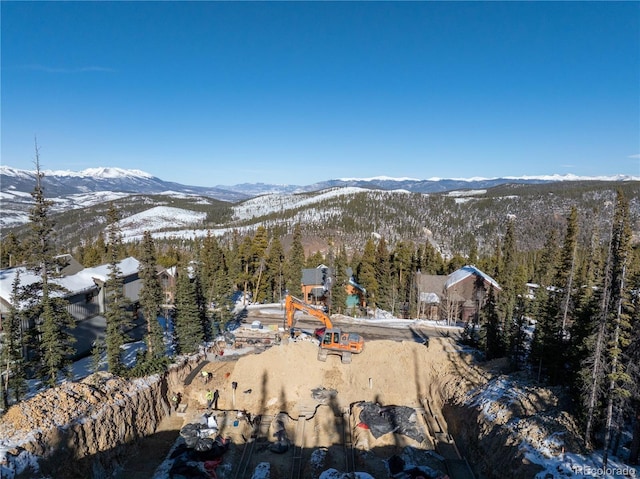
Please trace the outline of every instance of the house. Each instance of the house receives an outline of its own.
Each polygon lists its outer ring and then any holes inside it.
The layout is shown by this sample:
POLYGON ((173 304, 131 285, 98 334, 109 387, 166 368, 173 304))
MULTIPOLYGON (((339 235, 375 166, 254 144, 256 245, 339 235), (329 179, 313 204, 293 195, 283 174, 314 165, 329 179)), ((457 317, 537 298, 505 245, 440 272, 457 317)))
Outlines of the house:
MULTIPOLYGON (((102 316, 105 312, 106 291, 104 287, 109 275, 109 264, 90 268, 83 268, 72 274, 65 275, 63 271, 73 271, 78 268, 79 263, 64 256, 56 257, 56 263, 64 266, 58 269, 59 276, 53 277, 50 281, 64 288, 65 292, 61 293, 68 302, 67 309, 76 320, 76 327, 73 333, 77 341, 75 345, 78 355, 85 354, 89 352, 92 344, 98 337, 103 337, 106 326, 106 319, 102 316)), ((19 275, 19 283, 21 287, 40 282, 40 277, 24 267, 15 267, 0 270, 0 331, 5 314, 12 308, 12 291, 14 279, 19 275)), ((138 276, 139 262, 132 256, 119 262, 118 267, 122 277, 125 296, 135 305, 138 301, 142 283, 138 276)), ((23 318, 22 329, 26 330, 34 326, 34 318, 23 318)))
POLYGON ((315 268, 305 269, 302 270, 302 278, 301 282, 302 296, 303 301, 312 304, 327 304, 328 302, 331 286, 333 282, 333 273, 331 269, 322 264, 315 268))
POLYGON ((488 275, 472 265, 467 265, 455 271, 449 275, 427 275, 416 272, 416 285, 419 304, 417 317, 426 319, 468 322, 470 321, 477 322, 479 318, 479 313, 486 301, 490 288, 497 294, 501 289, 499 284, 488 275))
POLYGON ((366 307, 366 290, 363 286, 356 282, 352 275, 349 280, 345 286, 345 290, 347 294, 346 305, 348 309, 361 308, 366 307))
POLYGON ((163 294, 163 303, 161 306, 164 311, 165 316, 168 316, 169 312, 175 308, 175 297, 177 277, 177 266, 173 266, 167 269, 160 267, 157 268, 157 275, 163 294))

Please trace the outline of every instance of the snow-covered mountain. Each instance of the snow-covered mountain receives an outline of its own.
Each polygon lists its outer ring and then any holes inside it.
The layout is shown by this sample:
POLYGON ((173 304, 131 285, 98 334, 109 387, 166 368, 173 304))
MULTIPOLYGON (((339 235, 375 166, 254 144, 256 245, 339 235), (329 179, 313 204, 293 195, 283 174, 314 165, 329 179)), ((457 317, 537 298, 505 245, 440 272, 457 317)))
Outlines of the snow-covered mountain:
MULTIPOLYGON (((275 206, 278 211, 289 209, 291 203, 302 209, 309 200, 299 193, 325 192, 330 196, 347 195, 357 189, 420 193, 437 193, 450 192, 462 197, 476 191, 483 191, 503 184, 535 184, 594 180, 605 181, 640 181, 640 177, 633 177, 620 175, 611 177, 543 176, 492 178, 447 179, 435 178, 426 179, 382 177, 364 178, 340 178, 304 186, 296 185, 249 184, 245 183, 231 186, 201 187, 184 185, 165 181, 140 170, 102 167, 87 169, 79 172, 69 171, 44 171, 43 183, 46 198, 53 200, 53 212, 61 212, 83 208, 134 195, 161 195, 172 198, 189 198, 194 202, 209 202, 217 199, 234 205, 234 215, 236 219, 260 216, 275 206), (256 197, 256 201, 245 201, 256 197)), ((31 193, 35 185, 35 172, 0 165, 0 227, 10 227, 25 224, 28 220, 28 210, 32 203, 31 193)), ((318 202, 325 195, 315 196, 312 201, 318 202)), ((169 206, 165 201, 157 206, 169 206)))
POLYGON ((273 185, 261 183, 253 184, 246 183, 228 186, 220 185, 216 187, 252 196, 275 193, 288 193, 311 192, 338 187, 355 187, 371 189, 394 190, 404 190, 416 193, 439 193, 457 190, 476 189, 485 189, 505 184, 538 184, 568 181, 640 181, 640 176, 618 175, 594 177, 587 177, 572 175, 544 175, 540 176, 505 177, 493 178, 434 178, 426 179, 385 177, 385 176, 366 178, 343 178, 324 181, 305 186, 295 185, 273 185))
MULTIPOLYGON (((66 170, 45 170, 43 181, 46 193, 49 198, 81 193, 90 193, 100 191, 111 191, 117 193, 135 193, 156 194, 172 191, 187 194, 196 194, 224 201, 234 202, 269 193, 281 193, 285 194, 316 191, 338 187, 356 187, 372 189, 393 190, 400 189, 418 193, 430 193, 466 189, 484 189, 508 183, 527 184, 535 184, 565 181, 627 181, 631 180, 640 181, 640 176, 617 175, 605 177, 584 177, 572 175, 556 175, 486 178, 431 178, 427 179, 387 177, 383 176, 367 178, 345 178, 333 179, 308 185, 300 185, 253 183, 244 183, 233 185, 219 185, 212 187, 191 186, 163 180, 141 170, 109 167, 99 167, 82 170, 78 172, 66 170)), ((35 184, 35 171, 12 168, 8 166, 0 166, 0 192, 5 193, 18 192, 31 193, 35 184)))
MULTIPOLYGON (((206 196, 225 201, 235 202, 250 197, 241 193, 214 187, 210 188, 194 186, 188 186, 162 180, 140 170, 130 169, 101 167, 88 169, 78 172, 60 170, 56 171, 48 170, 43 171, 44 176, 42 181, 47 197, 51 198, 77 194, 83 194, 104 191, 109 191, 117 193, 136 193, 157 194, 169 191, 206 196)), ((28 193, 32 191, 35 185, 35 171, 15 169, 7 166, 0 166, 0 190, 3 194, 3 200, 9 194, 16 192, 28 193)))

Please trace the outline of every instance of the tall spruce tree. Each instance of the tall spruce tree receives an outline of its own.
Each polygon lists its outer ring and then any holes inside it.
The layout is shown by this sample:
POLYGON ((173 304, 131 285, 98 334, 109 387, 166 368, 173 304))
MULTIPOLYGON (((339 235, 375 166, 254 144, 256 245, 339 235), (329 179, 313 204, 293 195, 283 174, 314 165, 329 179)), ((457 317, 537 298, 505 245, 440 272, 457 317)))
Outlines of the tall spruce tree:
POLYGON ((625 370, 625 365, 622 353, 629 343, 631 323, 630 314, 632 307, 627 275, 630 261, 631 245, 631 231, 629 217, 629 203, 622 193, 618 190, 613 221, 612 250, 612 274, 610 304, 611 317, 609 321, 609 340, 606 351, 608 366, 607 383, 608 381, 605 420, 603 466, 607 466, 610 445, 613 429, 620 425, 615 424, 616 409, 621 408, 622 402, 631 396, 632 385, 629 376, 625 370))
POLYGON ((268 293, 267 300, 273 302, 279 301, 283 299, 284 279, 285 256, 281 241, 278 237, 274 237, 271 242, 267 256, 266 267, 266 282, 268 293))
POLYGON ((193 280, 193 284, 195 293, 196 303, 198 310, 198 316, 204 340, 207 341, 211 340, 213 336, 213 331, 211 321, 209 318, 207 302, 204 295, 200 272, 200 268, 198 267, 194 269, 193 280))
POLYGON ((407 318, 409 314, 409 305, 411 278, 411 265, 413 253, 412 243, 401 241, 396 244, 390 256, 391 260, 392 282, 392 306, 391 310, 392 314, 407 318))
POLYGON ((302 233, 300 224, 296 224, 294 228, 292 245, 287 257, 286 270, 286 282, 288 291, 294 296, 298 297, 302 296, 302 273, 305 263, 305 257, 304 248, 302 242, 302 233))
POLYGON ((175 303, 176 303, 175 314, 176 353, 180 354, 189 354, 197 351, 204 338, 204 333, 198 304, 196 287, 190 276, 188 267, 182 266, 179 270, 177 279, 175 303))
POLYGON ((622 194, 618 192, 609 238, 605 267, 597 297, 598 303, 596 332, 588 339, 589 353, 584 362, 584 368, 581 373, 584 380, 585 440, 590 445, 596 424, 596 420, 602 413, 605 421, 605 448, 607 448, 613 419, 613 405, 628 393, 628 376, 624 373, 620 358, 621 348, 626 340, 628 321, 626 317, 626 311, 628 300, 628 291, 625 285, 630 245, 630 235, 628 211, 628 203, 622 194), (599 411, 597 407, 604 402, 607 405, 605 411, 599 411), (606 385, 604 396, 602 385, 606 385))
MULTIPOLYGON (((202 287, 208 304, 213 308, 212 322, 219 330, 223 330, 226 324, 232 318, 232 303, 231 298, 233 291, 233 283, 229 270, 227 257, 230 253, 225 252, 216 237, 209 233, 204 241, 200 257, 200 267, 202 287)), ((216 334, 217 330, 212 332, 216 334)))
POLYGON ((260 302, 266 299, 267 293, 267 286, 266 273, 267 261, 266 257, 270 241, 266 228, 260 225, 257 229, 251 244, 251 252, 250 259, 251 263, 252 279, 254 293, 253 298, 255 302, 260 302))
POLYGON ((160 312, 163 299, 163 294, 162 287, 158 278, 157 269, 156 251, 153 239, 149 231, 145 231, 143 235, 142 247, 142 253, 140 259, 140 264, 139 277, 142 281, 142 287, 139 294, 139 302, 144 315, 147 328, 145 339, 147 347, 147 359, 151 360, 157 358, 164 356, 165 350, 162 328, 157 319, 160 312))
MULTIPOLYGON (((631 315, 631 323, 629 343, 625 350, 626 373, 630 380, 630 396, 627 405, 626 414, 632 427, 632 438, 629 450, 629 463, 635 465, 639 464, 640 454, 640 292, 640 269, 636 264, 635 272, 630 287, 631 291, 635 292, 633 299, 633 307, 631 315)), ((637 251, 640 253, 640 247, 637 251)))
POLYGON ((489 360, 503 356, 505 351, 505 342, 504 333, 502 330, 502 324, 497 307, 496 297, 493 288, 489 288, 487 299, 482 309, 481 315, 484 326, 482 331, 480 343, 484 350, 486 359, 489 360))
POLYGON ((250 236, 245 236, 242 242, 239 246, 238 253, 238 257, 240 265, 237 283, 243 292, 243 304, 246 304, 246 300, 248 299, 248 295, 252 288, 253 273, 252 268, 253 264, 252 259, 252 240, 250 236))
MULTIPOLYGON (((501 258, 497 274, 497 279, 501 286, 502 290, 496 299, 496 307, 499 318, 499 324, 498 332, 501 336, 500 340, 495 342, 496 346, 503 347, 502 355, 508 352, 512 352, 514 338, 519 337, 514 320, 520 313, 516 310, 518 302, 518 295, 523 292, 524 282, 519 279, 515 230, 515 224, 514 220, 509 220, 506 229, 499 258, 501 258)), ((498 350, 493 353, 499 354, 498 350)))
POLYGON ((426 241, 422 246, 421 258, 422 262, 420 268, 422 273, 431 275, 442 274, 444 273, 444 261, 441 255, 431 243, 430 241, 426 241))
POLYGON ((339 249, 335 257, 332 267, 335 279, 331 289, 331 296, 330 313, 341 313, 346 310, 347 304, 346 305, 347 295, 346 288, 350 279, 347 274, 348 260, 346 249, 344 243, 339 249))
POLYGON ((392 287, 391 283, 390 254, 384 237, 381 237, 377 244, 374 267, 375 269, 375 273, 378 283, 377 303, 380 308, 387 311, 390 310, 391 304, 391 291, 392 287))
POLYGON ((358 283, 362 285, 367 290, 367 304, 370 308, 375 309, 379 290, 379 285, 375 267, 376 263, 376 249, 374 241, 370 238, 365 242, 363 254, 356 273, 358 283))
POLYGON ((36 369, 41 379, 50 386, 54 386, 61 372, 66 375, 69 371, 70 358, 74 351, 72 344, 76 341, 69 331, 76 326, 74 319, 67 310, 68 303, 64 298, 64 289, 52 282, 55 272, 53 257, 53 238, 54 224, 49 215, 52 202, 45 198, 42 182, 44 175, 40 168, 39 149, 36 141, 35 149, 36 185, 31 195, 34 201, 29 217, 31 229, 29 255, 29 263, 32 270, 39 275, 39 281, 25 289, 25 295, 31 298, 39 299, 39 304, 32 310, 37 318, 36 355, 38 362, 36 369))
POLYGON ((119 264, 121 259, 122 243, 121 233, 118 222, 119 218, 118 211, 112 202, 107 213, 107 244, 109 256, 107 280, 105 284, 105 306, 106 330, 105 339, 107 363, 108 369, 112 374, 121 375, 125 373, 126 368, 122 359, 122 346, 130 340, 127 332, 132 326, 131 313, 128 308, 132 305, 124 293, 124 283, 119 264))

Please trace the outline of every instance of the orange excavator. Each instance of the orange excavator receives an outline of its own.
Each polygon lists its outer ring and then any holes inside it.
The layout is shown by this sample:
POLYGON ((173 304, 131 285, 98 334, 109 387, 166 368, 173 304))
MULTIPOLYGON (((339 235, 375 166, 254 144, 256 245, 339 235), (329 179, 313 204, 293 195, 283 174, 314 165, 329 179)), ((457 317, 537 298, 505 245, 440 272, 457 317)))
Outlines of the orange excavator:
POLYGON ((320 340, 320 345, 318 353, 318 360, 325 362, 329 354, 339 355, 343 364, 347 364, 351 363, 351 355, 362 352, 364 345, 364 338, 358 334, 341 331, 339 328, 334 327, 328 315, 321 310, 316 308, 293 296, 287 295, 285 301, 285 315, 288 329, 291 330, 294 324, 294 317, 297 310, 314 317, 324 324, 324 326, 320 340))

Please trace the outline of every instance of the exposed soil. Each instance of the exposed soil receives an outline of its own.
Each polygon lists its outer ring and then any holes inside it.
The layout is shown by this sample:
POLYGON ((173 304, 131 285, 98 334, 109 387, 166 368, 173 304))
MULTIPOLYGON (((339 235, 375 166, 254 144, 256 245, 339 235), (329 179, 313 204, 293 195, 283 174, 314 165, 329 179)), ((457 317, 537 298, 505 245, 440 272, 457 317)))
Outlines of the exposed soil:
MULTIPOLYGON (((210 383, 204 384, 198 371, 184 388, 183 397, 188 406, 184 423, 199 422, 206 411, 206 394, 208 389, 217 389, 219 393, 218 410, 211 410, 220 428, 219 433, 232 439, 233 446, 224 457, 224 463, 237 465, 245 446, 255 429, 247 420, 260 416, 269 421, 256 439, 249 469, 262 462, 269 462, 271 478, 288 477, 291 466, 291 454, 273 454, 268 445, 275 443, 278 431, 282 430, 293 446, 303 446, 306 464, 302 477, 316 477, 321 470, 332 467, 342 471, 347 467, 342 446, 346 430, 356 450, 356 470, 365 471, 376 477, 387 477, 388 471, 384 461, 394 454, 400 454, 404 451, 433 451, 434 443, 428 432, 428 427, 420 413, 415 416, 416 426, 425 432, 424 439, 419 442, 402 434, 388 434, 375 438, 368 429, 359 427, 359 403, 370 402, 385 406, 407 406, 421 411, 427 402, 437 411, 447 393, 442 388, 467 388, 464 384, 472 380, 483 381, 482 375, 469 366, 470 359, 465 359, 450 338, 433 338, 429 347, 413 342, 369 341, 361 354, 353 356, 352 364, 342 364, 339 356, 329 356, 326 362, 317 361, 318 345, 312 341, 296 341, 273 347, 258 355, 244 356, 236 362, 212 362, 203 365, 202 369, 212 372, 213 378, 210 383), (313 396, 319 390, 335 391, 329 401, 319 401, 313 396), (352 411, 351 424, 343 423, 343 411, 352 411), (305 421, 304 434, 300 432, 300 421, 305 421)), ((422 461, 444 472, 444 465, 428 454, 422 461)), ((224 479, 226 468, 222 467, 218 475, 224 479)))

